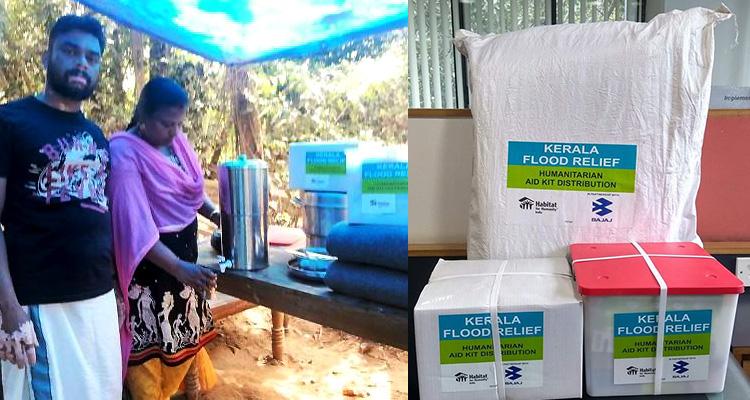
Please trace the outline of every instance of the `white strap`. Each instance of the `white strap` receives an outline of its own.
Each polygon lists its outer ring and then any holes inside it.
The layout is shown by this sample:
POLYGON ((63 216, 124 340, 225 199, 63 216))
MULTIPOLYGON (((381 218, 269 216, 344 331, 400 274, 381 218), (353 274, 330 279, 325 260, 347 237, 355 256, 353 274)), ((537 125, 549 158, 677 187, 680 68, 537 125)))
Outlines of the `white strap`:
POLYGON ((631 240, 631 243, 638 251, 645 261, 654 277, 657 281, 660 289, 659 294, 659 298, 656 346, 654 384, 654 395, 660 395, 661 391, 663 370, 663 353, 665 325, 665 320, 667 301, 667 286, 661 275, 653 263, 650 257, 637 242, 631 240))
POLYGON ((572 264, 580 263, 581 262, 598 261, 602 261, 620 259, 635 258, 639 258, 642 256, 638 255, 634 254, 635 255, 627 255, 613 256, 599 257, 589 258, 577 259, 572 261, 572 264))
POLYGON ((506 395, 504 381, 504 370, 502 360, 499 325, 497 316, 498 310, 499 295, 502 277, 508 262, 503 260, 495 275, 489 301, 489 307, 491 319, 491 334, 493 345, 493 351, 495 360, 496 378, 496 388, 498 400, 506 400, 506 395))
MULTIPOLYGON (((533 275, 553 277, 558 277, 568 279, 573 279, 573 275, 565 273, 545 272, 523 272, 519 271, 517 272, 503 272, 503 275, 507 276, 518 275, 533 275)), ((435 282, 457 278, 470 277, 483 277, 496 276, 498 273, 476 273, 474 274, 466 274, 452 275, 431 279, 430 282, 435 282)))
MULTIPOLYGON (((604 257, 586 258, 574 260, 573 259, 572 264, 581 262, 598 261, 612 260, 616 259, 639 258, 644 257, 640 254, 634 254, 632 255, 610 256, 604 257)), ((713 257, 705 255, 695 255, 673 254, 649 254, 648 256, 651 258, 657 257, 678 258, 689 258, 708 259, 712 259, 713 257)))

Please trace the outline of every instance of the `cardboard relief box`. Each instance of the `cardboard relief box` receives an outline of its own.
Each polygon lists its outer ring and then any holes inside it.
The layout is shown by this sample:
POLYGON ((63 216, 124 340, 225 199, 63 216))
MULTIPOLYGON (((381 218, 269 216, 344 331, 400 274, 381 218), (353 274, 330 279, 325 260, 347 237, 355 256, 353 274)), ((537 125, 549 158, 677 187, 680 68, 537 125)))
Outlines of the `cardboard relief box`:
POLYGON ((582 388, 583 314, 581 301, 575 290, 568 262, 563 258, 470 261, 440 261, 420 296, 414 314, 420 395, 422 399, 492 400, 504 398, 511 399, 550 399, 580 397, 582 388), (495 358, 495 349, 500 349, 501 358, 495 358))

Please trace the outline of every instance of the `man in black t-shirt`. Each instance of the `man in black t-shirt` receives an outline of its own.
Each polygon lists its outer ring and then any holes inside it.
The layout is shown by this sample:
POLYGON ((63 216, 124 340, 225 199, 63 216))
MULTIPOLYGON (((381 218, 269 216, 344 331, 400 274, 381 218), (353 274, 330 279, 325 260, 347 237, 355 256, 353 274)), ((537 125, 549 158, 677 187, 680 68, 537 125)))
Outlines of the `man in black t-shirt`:
POLYGON ((0 334, 0 358, 2 362, 3 393, 5 399, 49 398, 54 399, 121 399, 122 373, 117 312, 113 287, 114 272, 110 215, 105 190, 109 169, 109 147, 101 129, 81 113, 81 102, 90 97, 97 86, 105 40, 101 25, 95 18, 69 15, 59 18, 50 32, 48 47, 43 57, 46 76, 44 92, 0 106, 0 222, 5 230, 0 233, 0 312, 2 319, 0 334))

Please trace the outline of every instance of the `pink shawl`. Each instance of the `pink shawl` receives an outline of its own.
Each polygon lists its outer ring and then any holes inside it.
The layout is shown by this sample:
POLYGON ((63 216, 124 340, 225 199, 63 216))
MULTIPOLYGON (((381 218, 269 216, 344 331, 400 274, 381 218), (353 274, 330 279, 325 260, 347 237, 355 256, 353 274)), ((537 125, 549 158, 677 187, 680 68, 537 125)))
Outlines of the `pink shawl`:
POLYGON ((170 161, 154 147, 138 137, 126 132, 117 132, 110 138, 110 148, 112 164, 110 181, 107 186, 111 203, 111 209, 115 259, 120 293, 123 299, 125 320, 120 329, 124 378, 132 343, 132 335, 129 325, 128 288, 137 266, 159 239, 159 234, 180 231, 195 219, 197 211, 204 203, 203 173, 198 158, 184 133, 180 132, 173 140, 173 148, 185 171, 170 161))

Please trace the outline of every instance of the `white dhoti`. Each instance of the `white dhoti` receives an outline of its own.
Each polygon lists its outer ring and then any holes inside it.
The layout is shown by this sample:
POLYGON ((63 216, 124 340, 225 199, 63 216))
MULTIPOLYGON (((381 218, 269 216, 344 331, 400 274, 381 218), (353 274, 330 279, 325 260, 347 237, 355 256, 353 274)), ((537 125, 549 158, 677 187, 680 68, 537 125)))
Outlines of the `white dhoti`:
POLYGON ((122 366, 117 311, 114 290, 91 299, 66 303, 34 305, 24 307, 32 321, 39 344, 36 350, 37 361, 35 365, 21 369, 6 361, 2 361, 3 396, 5 400, 121 400, 122 388, 122 366))

